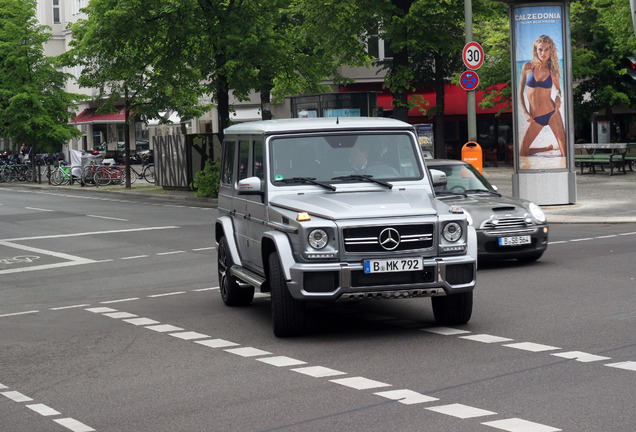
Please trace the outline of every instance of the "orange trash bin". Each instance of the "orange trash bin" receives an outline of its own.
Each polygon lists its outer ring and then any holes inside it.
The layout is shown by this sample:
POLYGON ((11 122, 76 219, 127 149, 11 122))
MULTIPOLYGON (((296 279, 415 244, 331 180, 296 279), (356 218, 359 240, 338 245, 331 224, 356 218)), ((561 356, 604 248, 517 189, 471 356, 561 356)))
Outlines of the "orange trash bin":
POLYGON ((475 168, 483 175, 483 154, 481 146, 475 142, 467 142, 462 148, 461 154, 462 158, 462 161, 469 163, 475 168))

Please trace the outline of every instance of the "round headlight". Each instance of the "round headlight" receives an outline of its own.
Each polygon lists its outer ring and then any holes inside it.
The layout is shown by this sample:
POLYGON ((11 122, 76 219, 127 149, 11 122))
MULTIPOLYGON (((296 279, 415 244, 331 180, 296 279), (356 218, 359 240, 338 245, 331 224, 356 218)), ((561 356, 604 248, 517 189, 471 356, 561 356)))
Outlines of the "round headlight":
POLYGON ((461 225, 455 222, 450 222, 445 225, 443 231, 443 236, 447 241, 452 242, 456 242, 461 238, 462 234, 462 229, 461 225))
POLYGON ((316 249, 320 249, 324 248, 327 244, 328 240, 328 235, 324 230, 320 229, 313 229, 309 234, 308 239, 310 246, 316 249))
POLYGON ((536 204, 534 202, 530 202, 529 207, 530 211, 533 217, 540 222, 545 222, 546 220, 546 216, 542 209, 536 204))

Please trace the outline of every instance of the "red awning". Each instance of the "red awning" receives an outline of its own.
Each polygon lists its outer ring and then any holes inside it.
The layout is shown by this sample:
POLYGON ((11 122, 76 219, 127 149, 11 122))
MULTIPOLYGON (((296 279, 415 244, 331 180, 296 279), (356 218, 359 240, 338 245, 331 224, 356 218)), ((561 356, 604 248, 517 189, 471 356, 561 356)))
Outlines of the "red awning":
POLYGON ((118 112, 112 113, 100 114, 95 112, 98 109, 92 108, 86 109, 77 116, 72 123, 91 123, 95 124, 118 123, 125 123, 125 116, 124 107, 117 107, 118 112))

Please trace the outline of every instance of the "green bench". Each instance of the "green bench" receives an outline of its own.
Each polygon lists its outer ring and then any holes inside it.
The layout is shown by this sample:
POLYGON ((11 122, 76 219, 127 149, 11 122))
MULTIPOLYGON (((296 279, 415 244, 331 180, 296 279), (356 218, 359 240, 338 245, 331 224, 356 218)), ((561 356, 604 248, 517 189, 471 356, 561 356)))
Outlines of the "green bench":
POLYGON ((599 148, 583 148, 576 149, 574 160, 581 168, 581 174, 585 173, 583 168, 588 167, 588 173, 596 173, 596 168, 599 167, 601 171, 605 171, 604 166, 607 165, 610 171, 610 176, 613 175, 614 169, 626 174, 626 165, 629 165, 631 170, 631 162, 628 163, 626 156, 628 149, 627 147, 632 144, 627 144, 625 149, 615 150, 599 148))

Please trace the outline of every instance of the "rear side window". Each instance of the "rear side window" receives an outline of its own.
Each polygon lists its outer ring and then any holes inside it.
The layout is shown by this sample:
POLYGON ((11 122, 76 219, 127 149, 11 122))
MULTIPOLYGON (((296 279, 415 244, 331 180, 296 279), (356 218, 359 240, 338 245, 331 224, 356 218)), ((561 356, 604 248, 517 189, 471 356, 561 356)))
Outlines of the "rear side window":
POLYGON ((228 141, 225 146, 223 155, 222 164, 221 179, 221 183, 228 185, 232 184, 234 165, 234 159, 236 144, 234 141, 228 141))
POLYGON ((239 181, 248 177, 249 161, 249 140, 239 140, 239 154, 238 179, 239 181))

